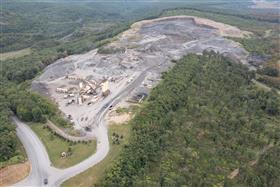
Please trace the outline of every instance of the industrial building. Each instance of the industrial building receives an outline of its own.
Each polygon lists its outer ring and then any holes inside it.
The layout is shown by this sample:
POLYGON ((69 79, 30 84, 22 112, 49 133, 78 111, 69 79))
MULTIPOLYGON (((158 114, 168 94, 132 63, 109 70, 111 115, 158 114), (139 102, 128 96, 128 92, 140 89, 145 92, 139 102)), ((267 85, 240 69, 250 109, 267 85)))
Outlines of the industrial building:
POLYGON ((109 84, 109 80, 107 79, 102 79, 101 81, 91 80, 87 80, 83 78, 71 75, 66 75, 64 78, 69 80, 69 84, 71 84, 71 87, 67 88, 66 86, 56 88, 56 92, 59 93, 66 93, 63 97, 64 99, 68 99, 66 103, 66 106, 73 104, 83 105, 88 100, 87 105, 90 105, 96 102, 101 98, 103 97, 107 97, 110 93, 109 84))

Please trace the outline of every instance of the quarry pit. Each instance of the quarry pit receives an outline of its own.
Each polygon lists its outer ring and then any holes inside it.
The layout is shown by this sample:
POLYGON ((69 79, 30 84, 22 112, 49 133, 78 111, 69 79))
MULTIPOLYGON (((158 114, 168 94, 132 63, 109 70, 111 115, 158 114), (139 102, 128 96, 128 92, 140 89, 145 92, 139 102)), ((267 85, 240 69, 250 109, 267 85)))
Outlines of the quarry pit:
MULTIPOLYGON (((32 83, 32 89, 44 95, 46 95, 57 103, 60 109, 65 115, 65 117, 72 121, 75 128, 84 131, 90 127, 93 129, 96 121, 95 117, 102 108, 107 107, 110 100, 118 97, 119 102, 141 102, 149 92, 161 79, 161 73, 166 71, 172 67, 176 61, 186 54, 193 53, 200 54, 205 50, 212 50, 229 57, 234 60, 244 64, 248 64, 249 53, 238 43, 231 40, 225 37, 250 37, 251 33, 244 31, 232 26, 206 19, 189 16, 175 16, 141 21, 133 24, 130 29, 118 35, 113 42, 102 47, 79 55, 72 55, 58 60, 54 63, 45 68, 44 72, 32 83), (119 95, 127 90, 128 94, 119 95), (129 85, 131 89, 125 90, 129 85)), ((113 105, 109 109, 118 107, 113 105)))

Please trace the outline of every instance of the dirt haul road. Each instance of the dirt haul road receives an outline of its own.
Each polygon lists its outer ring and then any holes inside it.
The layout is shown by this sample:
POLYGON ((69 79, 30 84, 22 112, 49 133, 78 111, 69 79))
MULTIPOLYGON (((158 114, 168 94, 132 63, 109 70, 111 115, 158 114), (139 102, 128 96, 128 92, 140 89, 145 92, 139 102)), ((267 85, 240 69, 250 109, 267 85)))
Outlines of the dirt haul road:
POLYGON ((59 170, 52 167, 45 150, 39 139, 34 137, 31 130, 25 125, 17 121, 19 131, 19 136, 26 137, 21 139, 27 149, 31 150, 26 152, 30 158, 33 168, 39 168, 38 176, 33 175, 34 170, 28 178, 16 185, 19 186, 28 185, 34 186, 43 185, 42 179, 46 176, 49 180, 49 186, 58 186, 65 180, 83 171, 99 162, 105 157, 109 150, 109 145, 106 125, 104 121, 104 117, 109 109, 110 105, 114 105, 118 102, 124 99, 126 95, 131 95, 140 90, 149 89, 158 83, 160 79, 161 73, 173 66, 172 60, 176 60, 189 53, 195 53, 200 54, 205 50, 213 50, 247 65, 248 52, 242 48, 240 44, 228 39, 223 36, 243 37, 247 37, 250 33, 231 26, 205 19, 187 16, 176 16, 138 22, 132 25, 130 29, 116 37, 115 41, 103 47, 98 51, 97 49, 81 55, 74 55, 61 59, 50 65, 43 72, 32 84, 32 89, 50 97, 57 102, 61 111, 67 115, 71 115, 75 124, 75 128, 83 130, 84 125, 88 125, 92 127, 92 132, 83 132, 90 133, 98 140, 97 152, 89 158, 77 165, 63 170, 59 170), (91 105, 83 104, 84 105, 76 104, 66 105, 62 95, 56 92, 56 87, 71 87, 79 82, 65 79, 68 76, 83 77, 84 80, 88 81, 92 80, 97 81, 107 78, 114 81, 109 82, 111 93, 108 97, 99 100, 95 103, 91 105), (32 142, 26 140, 31 134, 33 138, 32 142), (42 158, 45 162, 43 166, 38 160, 42 162, 42 158))

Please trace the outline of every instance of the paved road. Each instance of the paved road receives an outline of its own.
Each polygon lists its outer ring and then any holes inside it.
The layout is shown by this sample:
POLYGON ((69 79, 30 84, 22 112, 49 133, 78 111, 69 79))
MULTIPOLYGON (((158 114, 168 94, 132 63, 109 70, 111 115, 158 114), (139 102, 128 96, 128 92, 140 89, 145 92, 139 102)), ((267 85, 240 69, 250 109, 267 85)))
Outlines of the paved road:
POLYGON ((48 178, 48 175, 51 173, 56 174, 60 171, 58 169, 51 167, 51 163, 48 156, 47 152, 44 146, 40 140, 35 133, 31 130, 29 126, 25 124, 20 121, 15 117, 12 117, 13 122, 14 121, 17 126, 17 135, 25 148, 28 157, 31 163, 31 171, 28 177, 21 181, 20 183, 16 184, 16 186, 42 186, 44 178, 48 178))
POLYGON ((103 160, 109 151, 109 142, 107 133, 107 129, 103 121, 103 116, 101 116, 100 122, 102 125, 95 129, 98 136, 97 139, 97 151, 91 156, 87 159, 76 165, 65 169, 59 169, 52 167, 47 153, 44 146, 36 135, 31 129, 30 127, 17 119, 16 117, 13 117, 13 121, 17 124, 17 134, 24 146, 26 150, 29 159, 31 163, 31 171, 28 177, 13 186, 23 187, 24 186, 44 186, 43 181, 46 177, 48 180, 48 185, 44 185, 47 186, 58 186, 64 181, 80 173, 93 166, 99 162, 103 160))
POLYGON ((40 140, 29 126, 20 121, 15 117, 12 118, 14 122, 17 126, 17 134, 24 146, 26 150, 27 154, 32 166, 31 171, 28 177, 13 186, 20 186, 18 187, 27 186, 44 186, 43 180, 48 177, 48 185, 44 185, 47 186, 57 186, 61 185, 64 181, 82 172, 95 165, 101 161, 105 158, 109 151, 109 143, 107 129, 104 119, 105 116, 108 111, 110 106, 118 103, 122 99, 128 95, 133 89, 140 85, 145 78, 148 69, 143 72, 130 84, 123 90, 117 94, 109 101, 104 105, 93 119, 96 121, 92 121, 92 126, 96 132, 97 146, 97 152, 85 160, 74 166, 64 169, 59 169, 52 167, 46 150, 44 146, 40 140))

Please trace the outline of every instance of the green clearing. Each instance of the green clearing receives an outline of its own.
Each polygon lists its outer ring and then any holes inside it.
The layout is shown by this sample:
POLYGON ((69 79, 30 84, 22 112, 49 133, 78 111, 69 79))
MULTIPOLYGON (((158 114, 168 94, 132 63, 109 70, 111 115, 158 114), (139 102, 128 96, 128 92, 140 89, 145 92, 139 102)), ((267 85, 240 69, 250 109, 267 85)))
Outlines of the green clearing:
POLYGON ((74 187, 78 186, 82 187, 86 187, 95 185, 99 180, 103 178, 107 169, 111 167, 113 162, 118 158, 125 144, 127 144, 130 132, 130 126, 129 124, 126 124, 122 125, 114 125, 109 127, 110 149, 110 150, 106 158, 101 162, 95 166, 76 176, 68 180, 62 184, 62 187, 74 187), (113 134, 123 135, 123 139, 121 141, 119 145, 113 143, 113 134))
POLYGON ((49 155, 51 161, 55 167, 60 168, 66 168, 74 165, 89 157, 91 155, 96 151, 96 141, 94 141, 87 143, 73 143, 66 141, 55 135, 41 124, 35 123, 31 123, 30 126, 34 132, 35 132, 42 141, 46 148, 49 155), (73 153, 69 156, 65 158, 61 158, 61 153, 64 152, 69 152, 69 151, 73 153), (70 147, 71 151, 69 149, 70 147))
POLYGON ((19 50, 17 51, 13 51, 4 53, 0 53, 0 61, 2 61, 10 59, 14 59, 28 55, 32 53, 32 50, 30 48, 26 48, 26 49, 19 50))

